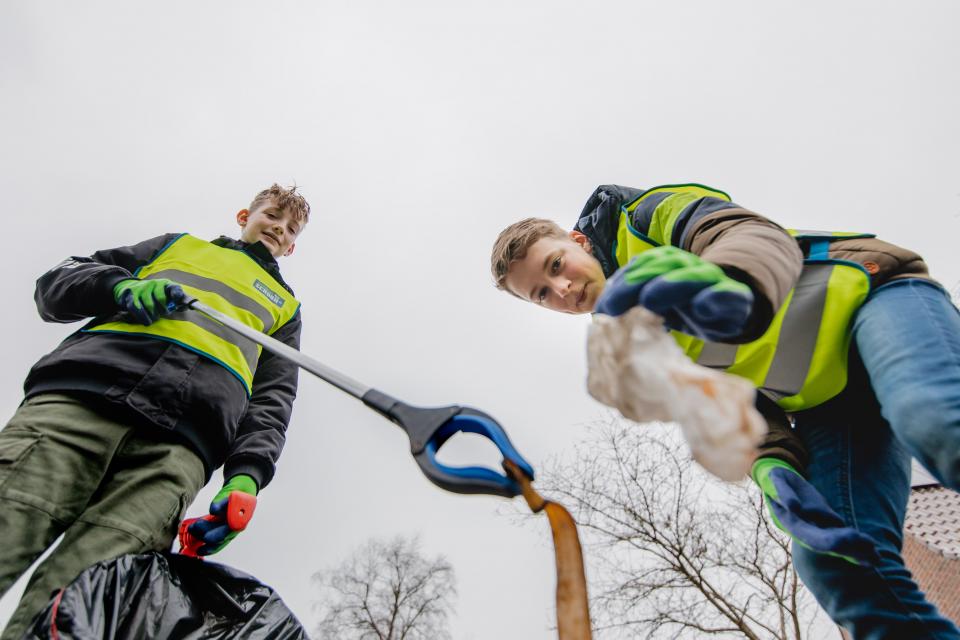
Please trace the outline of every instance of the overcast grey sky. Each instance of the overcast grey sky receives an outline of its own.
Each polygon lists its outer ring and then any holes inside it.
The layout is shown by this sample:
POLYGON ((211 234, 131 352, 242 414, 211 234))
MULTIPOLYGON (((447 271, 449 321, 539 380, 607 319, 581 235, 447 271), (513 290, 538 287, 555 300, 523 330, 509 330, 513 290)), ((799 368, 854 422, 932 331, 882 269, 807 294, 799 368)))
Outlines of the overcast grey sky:
MULTIPOLYGON (((604 182, 640 187, 694 181, 724 189, 739 203, 792 227, 868 231, 921 252, 940 281, 953 289, 960 280, 955 238, 960 230, 960 38, 960 5, 951 0, 904 2, 590 2, 491 0, 484 2, 35 2, 12 0, 0 3, 0 188, 7 206, 3 330, 7 342, 0 374, 0 411, 9 417, 22 398, 21 382, 30 365, 76 327, 42 324, 32 302, 34 279, 63 258, 181 230, 203 237, 235 233, 234 213, 270 182, 299 183, 313 205, 313 219, 282 270, 303 303, 303 350, 337 369, 411 403, 476 405, 495 416, 535 467, 566 449, 602 410, 585 391, 585 317, 562 317, 518 302, 490 286, 488 251, 499 229, 521 217, 541 214, 571 226, 590 192, 604 182)), ((504 499, 447 494, 424 480, 400 431, 355 401, 304 373, 287 443, 275 480, 262 494, 252 527, 216 558, 271 583, 308 627, 313 623, 311 573, 335 563, 368 537, 421 532, 426 553, 446 555, 457 570, 460 592, 455 638, 551 638, 554 569, 547 527, 519 526, 503 513, 504 499)), ((453 461, 498 459, 487 447, 467 438, 451 444, 453 461)), ((198 516, 220 483, 216 477, 190 511, 198 516)), ((0 603, 0 623, 13 607, 9 596, 0 603)))

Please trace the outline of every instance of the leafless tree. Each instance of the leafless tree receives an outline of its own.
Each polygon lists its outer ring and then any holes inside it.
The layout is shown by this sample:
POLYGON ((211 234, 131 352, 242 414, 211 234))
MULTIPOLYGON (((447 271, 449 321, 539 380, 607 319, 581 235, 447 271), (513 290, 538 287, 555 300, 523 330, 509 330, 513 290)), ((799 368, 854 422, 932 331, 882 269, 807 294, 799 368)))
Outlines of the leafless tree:
POLYGON ((538 478, 540 489, 569 508, 579 523, 587 557, 595 630, 599 637, 699 638, 703 636, 793 639, 839 634, 801 584, 792 566, 788 538, 769 523, 759 491, 747 482, 736 484, 722 483, 709 476, 690 460, 685 446, 672 425, 639 425, 614 417, 590 428, 590 435, 568 458, 556 463, 538 478))
POLYGON ((453 612, 453 602, 456 596, 455 576, 452 566, 441 556, 430 559, 420 553, 418 538, 397 537, 389 541, 369 540, 338 567, 313 575, 321 590, 321 597, 318 605, 322 618, 317 629, 319 637, 341 640, 412 640, 449 638, 448 619, 453 612))

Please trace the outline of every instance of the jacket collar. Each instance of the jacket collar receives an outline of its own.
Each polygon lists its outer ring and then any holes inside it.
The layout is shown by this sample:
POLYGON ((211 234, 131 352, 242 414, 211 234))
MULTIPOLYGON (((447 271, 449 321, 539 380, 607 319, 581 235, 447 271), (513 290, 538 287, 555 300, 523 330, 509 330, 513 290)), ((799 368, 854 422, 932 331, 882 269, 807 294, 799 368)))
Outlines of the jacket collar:
POLYGON ((599 261, 605 275, 608 279, 619 268, 615 257, 617 234, 619 226, 621 207, 638 197, 644 191, 616 185, 600 185, 587 200, 574 228, 587 236, 590 241, 593 255, 599 261))

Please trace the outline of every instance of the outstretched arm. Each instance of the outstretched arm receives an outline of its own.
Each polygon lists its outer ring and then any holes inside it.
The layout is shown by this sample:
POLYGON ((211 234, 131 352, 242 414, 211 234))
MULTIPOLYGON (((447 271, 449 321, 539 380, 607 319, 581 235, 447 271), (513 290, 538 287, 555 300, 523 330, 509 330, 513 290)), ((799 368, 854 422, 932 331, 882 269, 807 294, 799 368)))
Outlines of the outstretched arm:
POLYGON ((680 238, 680 247, 720 267, 727 275, 749 286, 754 294, 753 310, 746 327, 735 342, 748 342, 757 338, 765 332, 774 316, 799 278, 803 263, 803 255, 796 241, 779 225, 756 213, 735 206, 690 221, 680 238))
POLYGON ((732 202, 721 192, 698 186, 680 185, 675 190, 668 187, 654 189, 640 201, 630 215, 633 228, 640 230, 661 246, 645 251, 610 277, 596 311, 616 315, 639 303, 662 316, 667 327, 712 341, 740 343, 752 341, 763 333, 795 284, 802 268, 803 256, 795 240, 777 224, 732 202))
POLYGON ((121 281, 133 278, 133 273, 140 267, 148 263, 178 235, 166 234, 133 245, 99 251, 87 257, 72 256, 64 260, 45 273, 37 280, 34 298, 40 315, 45 321, 67 323, 114 312, 118 308, 113 289, 121 281))

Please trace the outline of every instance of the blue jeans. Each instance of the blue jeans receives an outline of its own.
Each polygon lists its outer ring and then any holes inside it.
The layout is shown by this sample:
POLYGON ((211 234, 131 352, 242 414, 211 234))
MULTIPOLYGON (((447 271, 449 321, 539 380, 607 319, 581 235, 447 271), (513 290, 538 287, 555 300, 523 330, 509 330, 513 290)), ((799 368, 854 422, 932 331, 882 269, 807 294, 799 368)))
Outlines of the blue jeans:
POLYGON ((910 456, 916 457, 944 486, 960 491, 960 315, 940 286, 911 278, 887 284, 875 290, 855 317, 849 383, 841 394, 823 405, 795 414, 796 430, 810 452, 809 479, 848 524, 873 537, 879 543, 880 565, 868 569, 794 546, 794 564, 801 578, 833 620, 847 629, 857 640, 879 638, 960 638, 958 626, 941 616, 915 584, 901 557, 903 523, 910 490, 910 456))

